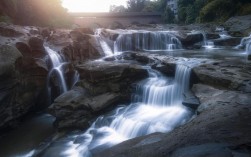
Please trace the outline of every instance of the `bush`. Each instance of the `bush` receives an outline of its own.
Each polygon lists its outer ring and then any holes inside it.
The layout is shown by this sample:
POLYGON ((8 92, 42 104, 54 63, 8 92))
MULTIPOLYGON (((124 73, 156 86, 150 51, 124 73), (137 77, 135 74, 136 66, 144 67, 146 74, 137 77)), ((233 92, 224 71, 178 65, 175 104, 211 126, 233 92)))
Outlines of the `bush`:
POLYGON ((240 12, 240 15, 246 15, 251 14, 251 3, 248 4, 244 5, 243 5, 240 12))
POLYGON ((210 2, 205 6, 204 6, 200 12, 199 18, 199 22, 223 22, 235 14, 237 10, 237 5, 231 0, 214 0, 210 2))

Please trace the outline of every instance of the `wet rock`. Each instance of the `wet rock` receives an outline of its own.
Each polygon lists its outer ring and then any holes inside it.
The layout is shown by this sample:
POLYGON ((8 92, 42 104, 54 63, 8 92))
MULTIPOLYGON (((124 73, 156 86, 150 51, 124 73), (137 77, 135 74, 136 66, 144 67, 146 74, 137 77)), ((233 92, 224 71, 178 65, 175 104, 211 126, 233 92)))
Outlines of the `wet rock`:
POLYGON ((231 38, 222 38, 214 40, 213 41, 215 46, 236 46, 240 44, 242 38, 234 37, 235 38, 229 37, 231 38))
POLYGON ((184 38, 180 38, 180 40, 183 46, 187 48, 187 47, 191 47, 192 46, 196 43, 203 41, 203 34, 201 33, 190 33, 184 38))
POLYGON ((193 72, 194 72, 199 81, 205 84, 211 85, 215 87, 230 89, 235 90, 240 90, 246 92, 250 92, 249 87, 250 89, 250 84, 249 84, 251 76, 251 74, 247 71, 250 71, 251 67, 251 65, 249 64, 243 64, 242 62, 234 61, 223 61, 225 62, 220 62, 216 63, 206 64, 193 68, 193 72))
POLYGON ((85 79, 92 83, 105 81, 112 80, 118 80, 116 81, 122 80, 126 80, 126 79, 135 81, 144 78, 148 75, 146 69, 145 69, 140 66, 135 64, 125 63, 110 62, 102 61, 91 61, 93 62, 88 62, 77 66, 77 70, 79 71, 81 79, 85 79))
POLYGON ((184 98, 182 102, 183 105, 188 107, 194 110, 196 110, 200 104, 200 102, 196 96, 191 91, 187 91, 189 92, 184 93, 184 98))
POLYGON ((48 108, 48 112, 54 116, 56 117, 56 124, 57 128, 61 129, 66 128, 79 128, 84 129, 89 126, 90 121, 95 119, 96 117, 97 119, 98 114, 106 112, 112 106, 118 104, 123 101, 123 97, 118 93, 104 93, 96 96, 92 96, 87 93, 84 89, 80 87, 77 87, 65 93, 58 97, 52 105, 48 108))

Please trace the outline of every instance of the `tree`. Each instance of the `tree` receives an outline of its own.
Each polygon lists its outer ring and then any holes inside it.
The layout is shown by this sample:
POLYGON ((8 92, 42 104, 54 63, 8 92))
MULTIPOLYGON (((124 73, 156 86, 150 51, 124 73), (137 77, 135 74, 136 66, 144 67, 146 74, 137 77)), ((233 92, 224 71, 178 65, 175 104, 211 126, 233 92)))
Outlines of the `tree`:
POLYGON ((113 5, 111 6, 110 7, 110 12, 126 12, 127 11, 125 7, 122 5, 119 6, 113 5))
POLYGON ((129 12, 141 12, 145 6, 146 0, 128 0, 127 3, 127 8, 129 12))
POLYGON ((200 12, 199 19, 200 22, 211 22, 213 21, 218 22, 222 22, 226 20, 232 16, 235 15, 238 9, 237 10, 237 5, 231 0, 214 0, 210 2, 204 7, 202 9, 200 12))
POLYGON ((12 19, 15 24, 26 25, 50 26, 62 26, 67 24, 70 20, 66 10, 61 6, 61 0, 4 0, 3 1, 0 6, 5 6, 11 2, 9 1, 12 1, 13 7, 15 9, 10 9, 6 10, 7 9, 3 10, 4 14, 8 16, 12 19), (9 14, 9 10, 12 12, 10 13, 9 14))
POLYGON ((175 19, 175 16, 173 11, 168 7, 167 6, 162 16, 164 22, 167 23, 174 23, 175 19))

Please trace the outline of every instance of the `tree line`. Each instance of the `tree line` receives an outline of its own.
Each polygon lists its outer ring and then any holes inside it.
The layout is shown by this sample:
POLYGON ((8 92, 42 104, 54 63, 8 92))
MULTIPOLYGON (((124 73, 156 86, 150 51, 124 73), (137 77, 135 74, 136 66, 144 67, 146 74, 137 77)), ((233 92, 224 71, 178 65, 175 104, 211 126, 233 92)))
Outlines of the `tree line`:
POLYGON ((15 24, 24 25, 48 26, 59 26, 63 27, 69 24, 70 24, 71 19, 68 14, 66 9, 61 6, 61 0, 1 0, 0 5, 0 17, 1 15, 0 21, 10 22, 15 24))
POLYGON ((233 16, 240 15, 244 15, 251 14, 251 0, 177 0, 177 13, 176 18, 174 13, 171 9, 167 4, 167 0, 127 0, 127 7, 121 6, 110 6, 110 12, 160 12, 162 15, 163 22, 168 23, 181 23, 188 24, 198 22, 196 23, 213 22, 224 22, 229 18, 233 16))

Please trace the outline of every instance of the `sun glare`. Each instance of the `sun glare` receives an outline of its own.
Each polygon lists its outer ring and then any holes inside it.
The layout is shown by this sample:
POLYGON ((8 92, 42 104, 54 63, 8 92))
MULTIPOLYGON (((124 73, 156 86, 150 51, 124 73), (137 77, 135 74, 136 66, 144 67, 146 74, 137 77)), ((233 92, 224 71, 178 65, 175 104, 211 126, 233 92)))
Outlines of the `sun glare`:
POLYGON ((62 0, 62 3, 63 7, 67 8, 69 12, 109 12, 110 5, 126 5, 126 0, 62 0))

